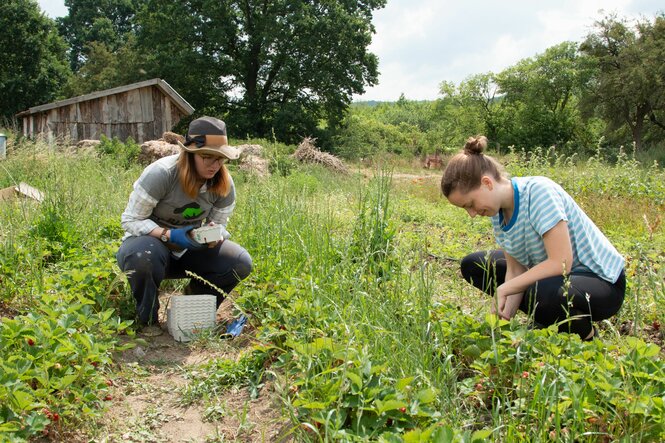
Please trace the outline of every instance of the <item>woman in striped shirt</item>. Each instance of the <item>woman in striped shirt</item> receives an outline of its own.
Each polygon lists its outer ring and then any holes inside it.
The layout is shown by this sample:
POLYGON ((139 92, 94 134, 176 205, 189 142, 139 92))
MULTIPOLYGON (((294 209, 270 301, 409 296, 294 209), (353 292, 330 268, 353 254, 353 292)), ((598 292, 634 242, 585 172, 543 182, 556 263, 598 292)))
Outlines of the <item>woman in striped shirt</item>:
POLYGON ((520 310, 533 316, 535 323, 544 326, 559 324, 559 332, 576 333, 586 341, 598 334, 592 322, 606 319, 617 313, 623 302, 625 291, 624 259, 598 228, 567 193, 556 183, 546 177, 524 177, 508 178, 500 164, 493 158, 482 153, 488 144, 485 136, 468 138, 463 151, 451 159, 443 174, 441 188, 445 197, 454 205, 465 209, 472 218, 478 215, 490 217, 496 241, 501 249, 472 253, 462 260, 461 271, 466 280, 493 297, 491 312, 509 320, 520 310))

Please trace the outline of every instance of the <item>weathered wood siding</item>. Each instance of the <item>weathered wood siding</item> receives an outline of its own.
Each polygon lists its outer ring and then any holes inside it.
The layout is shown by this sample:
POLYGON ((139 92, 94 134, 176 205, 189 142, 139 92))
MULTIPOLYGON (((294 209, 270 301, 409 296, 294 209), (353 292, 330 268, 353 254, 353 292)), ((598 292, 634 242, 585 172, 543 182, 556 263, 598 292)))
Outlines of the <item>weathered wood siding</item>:
POLYGON ((40 135, 52 139, 68 139, 73 142, 85 139, 100 139, 101 135, 111 138, 116 137, 125 142, 129 137, 139 143, 160 138, 165 131, 170 131, 185 115, 175 103, 156 86, 152 85, 76 103, 36 113, 23 117, 23 134, 32 137, 40 135))

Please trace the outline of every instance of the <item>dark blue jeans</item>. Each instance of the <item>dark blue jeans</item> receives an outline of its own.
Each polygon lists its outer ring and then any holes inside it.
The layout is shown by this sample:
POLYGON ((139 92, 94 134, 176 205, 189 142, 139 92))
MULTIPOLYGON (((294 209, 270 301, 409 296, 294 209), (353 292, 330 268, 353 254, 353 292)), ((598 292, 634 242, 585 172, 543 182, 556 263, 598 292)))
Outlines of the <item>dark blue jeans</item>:
MULTIPOLYGON (((567 284, 562 276, 549 277, 536 282, 525 290, 519 309, 529 315, 533 314, 535 321, 541 325, 548 326, 566 319, 571 319, 560 325, 559 331, 579 334, 583 339, 588 336, 592 329, 592 322, 606 319, 616 314, 622 305, 624 299, 626 283, 623 271, 615 283, 608 282, 593 273, 573 273, 569 275, 567 284), (569 291, 564 296, 564 289, 567 285, 569 291)), ((503 251, 494 250, 475 252, 465 257, 461 263, 461 271, 464 279, 489 295, 494 296, 496 287, 504 283, 507 267, 503 251)))
POLYGON ((202 250, 188 250, 180 259, 173 256, 167 246, 158 239, 147 235, 138 237, 130 237, 123 241, 116 255, 120 269, 126 274, 136 303, 139 322, 144 325, 157 323, 159 306, 158 291, 162 280, 171 279, 188 278, 185 271, 193 272, 222 291, 218 291, 211 286, 194 278, 190 282, 191 293, 216 295, 218 307, 231 290, 252 272, 252 260, 245 248, 227 239, 220 245, 202 250))

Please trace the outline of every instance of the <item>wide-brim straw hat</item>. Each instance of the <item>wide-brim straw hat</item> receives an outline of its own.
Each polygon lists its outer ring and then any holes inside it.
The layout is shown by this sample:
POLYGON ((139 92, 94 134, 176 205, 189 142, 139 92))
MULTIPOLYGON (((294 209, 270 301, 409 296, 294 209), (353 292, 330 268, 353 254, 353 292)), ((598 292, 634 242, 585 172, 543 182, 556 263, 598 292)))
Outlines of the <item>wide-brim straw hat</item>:
POLYGON ((240 150, 232 146, 228 145, 228 141, 225 122, 216 118, 206 116, 194 120, 190 123, 184 143, 178 141, 179 146, 186 151, 200 154, 222 156, 232 160, 238 159, 240 155, 240 150))

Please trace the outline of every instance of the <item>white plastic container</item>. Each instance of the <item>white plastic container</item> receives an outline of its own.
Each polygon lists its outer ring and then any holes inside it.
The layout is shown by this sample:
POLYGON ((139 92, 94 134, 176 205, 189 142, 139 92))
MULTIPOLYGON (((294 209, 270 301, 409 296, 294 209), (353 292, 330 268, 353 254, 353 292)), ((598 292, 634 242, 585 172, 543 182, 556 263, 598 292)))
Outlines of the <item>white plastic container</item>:
POLYGON ((203 244, 214 242, 216 242, 222 239, 222 231, 223 227, 220 225, 216 225, 210 226, 208 225, 192 230, 192 236, 198 243, 203 244))
POLYGON ((214 327, 216 318, 216 297, 213 295, 178 295, 180 296, 171 296, 167 310, 167 326, 169 334, 173 336, 174 340, 180 342, 188 342, 195 336, 197 332, 214 327))

